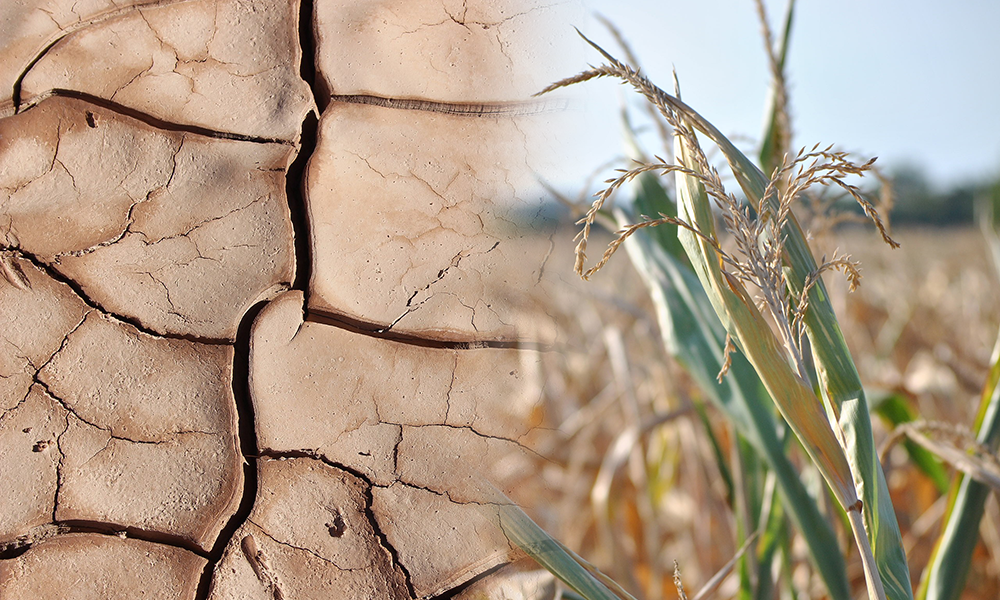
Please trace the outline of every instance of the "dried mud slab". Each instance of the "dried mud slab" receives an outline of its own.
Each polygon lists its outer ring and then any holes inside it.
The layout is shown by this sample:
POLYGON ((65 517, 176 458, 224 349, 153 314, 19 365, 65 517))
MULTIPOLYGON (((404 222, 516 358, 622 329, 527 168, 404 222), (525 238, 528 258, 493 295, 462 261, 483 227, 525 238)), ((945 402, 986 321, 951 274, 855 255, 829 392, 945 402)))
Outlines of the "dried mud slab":
POLYGON ((52 90, 70 90, 123 106, 171 123, 203 127, 209 130, 266 139, 298 140, 302 120, 313 105, 308 86, 298 73, 302 55, 298 40, 299 0, 194 0, 186 3, 171 2, 125 11, 70 33, 57 41, 29 70, 22 81, 21 96, 28 103, 52 90))
POLYGON ((230 346, 208 346, 188 341, 156 338, 93 311, 65 340, 62 346, 36 377, 70 414, 56 443, 60 454, 59 489, 54 515, 58 521, 97 521, 180 537, 207 550, 238 504, 242 488, 242 462, 236 443, 236 412, 230 381, 233 350, 230 346))
POLYGON ((62 347, 39 372, 39 380, 83 421, 98 423, 113 435, 139 442, 158 443, 173 435, 189 433, 232 437, 235 430, 235 405, 231 387, 233 350, 230 346, 206 345, 181 340, 157 338, 115 321, 94 311, 65 340, 62 347), (93 373, 100 373, 102 377, 94 378, 93 373))
POLYGON ((12 256, 10 260, 14 271, 23 278, 23 284, 17 287, 0 278, 0 345, 0 412, 0 419, 6 419, 6 412, 25 399, 37 373, 60 348, 66 335, 80 324, 89 309, 68 285, 55 281, 29 261, 12 256))
POLYGON ((294 254, 284 175, 293 150, 288 145, 239 142, 164 130, 79 100, 54 97, 19 115, 0 121, 0 211, 0 242, 32 255, 70 279, 103 309, 132 320, 157 333, 216 339, 234 339, 241 316, 253 303, 287 286, 294 275, 294 254))
POLYGON ((373 511, 377 515, 388 542, 396 551, 400 563, 407 567, 412 585, 417 597, 430 598, 467 582, 479 575, 518 556, 520 551, 506 538, 500 526, 498 507, 488 504, 468 504, 456 503, 443 494, 398 483, 385 488, 373 487, 373 511))
MULTIPOLYGON (((538 352, 485 348, 470 350, 425 347, 371 337, 315 322, 302 322, 302 292, 290 291, 272 302, 258 315, 251 334, 250 388, 256 419, 258 444, 262 452, 313 451, 360 473, 378 485, 388 485, 400 478, 402 465, 408 474, 424 469, 437 469, 455 485, 459 474, 434 461, 445 460, 437 454, 428 454, 424 462, 406 455, 411 445, 427 444, 435 437, 456 453, 473 439, 497 446, 505 453, 520 452, 532 433, 531 418, 541 394, 531 370, 537 368, 538 352)), ((465 464, 501 485, 511 476, 494 456, 482 456, 483 447, 475 447, 472 454, 461 454, 465 464)))
POLYGON ((0 597, 13 599, 58 600, 131 600, 135 598, 173 600, 193 599, 206 560, 186 550, 140 540, 93 534, 65 534, 37 543, 19 557, 0 561, 0 597))
POLYGON ((163 0, 139 0, 128 3, 111 0, 90 0, 83 5, 77 0, 23 0, 15 2, 0 2, 0 40, 4 40, 0 48, 0 116, 9 112, 15 84, 34 60, 50 45, 68 33, 132 10, 134 6, 159 3, 163 0))
MULTIPOLYGON (((514 346, 555 341, 556 329, 544 309, 554 276, 545 272, 554 224, 543 219, 536 177, 551 104, 524 100, 564 71, 553 57, 563 38, 545 24, 563 9, 536 2, 393 1, 263 0, 22 0, 0 4, 0 380, 0 507, 0 598, 192 598, 211 572, 210 598, 429 598, 460 586, 519 555, 498 526, 497 502, 528 499, 535 470, 539 353, 514 346), (308 227, 312 271, 308 291, 286 292, 295 277, 292 210, 308 227), (244 406, 248 310, 268 299, 249 333, 249 393, 257 440, 238 439, 237 400, 244 406), (312 153, 305 181, 285 177, 299 151, 312 153), (322 115, 312 148, 315 104, 309 84, 313 58, 322 115), (244 459, 257 468, 256 488, 244 491, 244 459), (303 64, 301 42, 316 50, 303 64)), ((492 594, 505 579, 486 577, 473 589, 492 594)))
POLYGON ((310 282, 309 310, 364 322, 379 330, 438 340, 552 341, 556 331, 539 304, 546 296, 545 264, 552 246, 541 248, 531 241, 551 234, 552 225, 539 216, 542 207, 529 163, 531 117, 484 118, 345 103, 334 103, 325 111, 320 124, 319 142, 307 168, 306 200, 311 229, 313 270, 310 282))
POLYGON ((228 517, 235 511, 242 488, 240 465, 234 459, 231 443, 217 436, 189 433, 176 435, 160 443, 144 443, 111 437, 109 433, 71 416, 67 430, 59 439, 59 448, 67 456, 63 459, 56 517, 60 521, 100 522, 122 528, 131 528, 179 539, 208 550, 228 517))
POLYGON ((19 286, 0 279, 0 381, 0 507, 0 546, 28 533, 31 529, 52 522, 58 483, 58 469, 61 457, 56 441, 67 427, 67 410, 35 383, 38 371, 48 364, 65 342, 67 335, 78 328, 90 311, 69 286, 55 281, 30 262, 16 257, 8 259, 19 286))
POLYGON ((361 479, 343 470, 311 458, 273 459, 258 462, 260 487, 254 508, 246 523, 236 532, 216 570, 209 598, 213 600, 255 598, 308 598, 378 599, 409 598, 404 572, 393 563, 392 555, 383 545, 372 523, 368 503, 368 485, 361 479))
POLYGON ((449 589, 507 560, 513 552, 498 525, 495 507, 488 504, 501 498, 494 485, 515 496, 522 479, 533 471, 531 451, 524 445, 531 436, 531 415, 539 393, 530 374, 538 359, 537 352, 486 348, 471 350, 426 347, 365 336, 316 322, 303 322, 302 293, 292 290, 271 303, 257 316, 251 335, 251 391, 261 452, 316 455, 364 477, 373 484, 374 512, 421 598, 449 589))
POLYGON ((497 486, 517 498, 517 484, 535 470, 530 460, 531 450, 514 440, 486 435, 471 428, 440 425, 419 427, 402 426, 401 440, 396 449, 396 480, 406 485, 445 496, 449 501, 460 504, 471 504, 498 501, 497 486))
POLYGON ((0 544, 13 542, 18 537, 27 535, 31 530, 52 522, 58 479, 58 471, 61 456, 57 446, 57 439, 66 429, 66 410, 42 391, 39 386, 34 386, 25 398, 15 407, 0 415, 0 506, 4 507, 0 514, 0 544))
POLYGON ((207 549, 237 506, 242 489, 242 459, 237 449, 235 400, 231 389, 233 348, 225 345, 209 345, 148 335, 99 311, 88 309, 66 284, 58 283, 27 260, 15 261, 27 284, 24 290, 4 282, 0 286, 3 315, 8 324, 1 336, 13 359, 10 389, 3 399, 8 405, 0 413, 0 501, 7 507, 0 519, 0 543, 9 542, 41 524, 66 521, 95 522, 167 535, 207 549))
POLYGON ((557 600, 562 597, 561 588, 552 574, 542 569, 531 558, 525 558, 504 566, 491 573, 489 577, 483 578, 472 583, 451 597, 455 600, 557 600))
POLYGON ((431 100, 466 104, 524 100, 550 83, 565 75, 554 56, 566 45, 566 37, 573 32, 567 27, 556 30, 547 26, 568 10, 567 6, 534 0, 499 0, 488 2, 468 2, 464 0, 434 0, 426 2, 399 0, 315 0, 316 63, 322 91, 331 94, 369 94, 384 97, 431 100))

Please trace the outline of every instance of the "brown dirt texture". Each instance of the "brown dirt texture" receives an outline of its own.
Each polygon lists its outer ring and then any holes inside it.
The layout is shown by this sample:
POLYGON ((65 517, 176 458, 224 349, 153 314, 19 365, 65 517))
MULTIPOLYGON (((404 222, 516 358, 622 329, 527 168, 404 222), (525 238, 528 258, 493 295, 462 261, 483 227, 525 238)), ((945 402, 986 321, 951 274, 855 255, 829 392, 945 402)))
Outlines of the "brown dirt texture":
POLYGON ((542 308, 555 283, 546 268, 554 224, 541 216, 534 169, 547 111, 529 96, 558 75, 551 59, 561 37, 545 34, 561 10, 532 0, 402 2, 393 0, 29 0, 0 6, 0 248, 5 273, 0 292, 0 598, 423 598, 448 593, 491 571, 470 589, 481 595, 519 574, 501 567, 518 556, 498 526, 496 503, 534 469, 539 355, 559 338, 542 308))

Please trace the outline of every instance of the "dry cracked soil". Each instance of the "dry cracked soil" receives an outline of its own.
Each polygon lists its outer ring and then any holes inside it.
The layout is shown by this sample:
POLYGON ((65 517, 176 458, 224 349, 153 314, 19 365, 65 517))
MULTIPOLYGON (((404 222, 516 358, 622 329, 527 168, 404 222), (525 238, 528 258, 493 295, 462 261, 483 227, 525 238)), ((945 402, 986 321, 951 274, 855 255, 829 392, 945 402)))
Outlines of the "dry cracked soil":
POLYGON ((498 526, 499 491, 518 501, 536 450, 539 355, 560 338, 543 306, 554 280, 545 267, 553 245, 535 182, 551 107, 529 96, 566 72, 558 60, 560 8, 529 0, 22 0, 0 4, 0 370, 0 599, 79 598, 229 599, 494 597, 518 553, 498 526))

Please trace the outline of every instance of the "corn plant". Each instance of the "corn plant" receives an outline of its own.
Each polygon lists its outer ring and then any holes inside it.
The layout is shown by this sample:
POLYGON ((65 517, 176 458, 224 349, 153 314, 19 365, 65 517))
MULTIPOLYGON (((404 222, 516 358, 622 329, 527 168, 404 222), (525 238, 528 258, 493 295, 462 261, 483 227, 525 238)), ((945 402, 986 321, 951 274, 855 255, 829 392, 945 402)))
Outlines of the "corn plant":
MULTIPOLYGON (((672 160, 644 156, 625 115, 627 143, 638 164, 610 179, 582 220, 577 250, 576 272, 588 280, 624 245, 653 297, 665 348, 688 371, 703 393, 728 419, 736 435, 734 447, 733 507, 743 548, 695 597, 705 597, 741 560, 739 599, 774 597, 770 566, 778 550, 789 547, 786 515, 807 546, 812 564, 835 600, 851 597, 844 562, 832 528, 788 456, 785 423, 829 486, 862 559, 869 598, 913 599, 906 557, 882 469, 874 449, 867 396, 842 335, 821 275, 828 271, 842 271, 854 289, 860 277, 856 264, 844 255, 816 261, 792 208, 812 186, 835 186, 852 196, 889 245, 896 248, 873 205, 846 178, 872 173, 874 160, 858 163, 832 147, 803 149, 790 159, 784 68, 794 4, 791 0, 777 48, 773 42, 762 3, 757 1, 772 72, 771 107, 757 167, 708 121, 681 100, 678 84, 670 95, 644 77, 622 36, 607 22, 629 60, 624 63, 588 40, 607 62, 552 85, 541 93, 602 77, 616 78, 641 93, 663 139, 672 138, 672 160), (586 265, 590 229, 599 220, 621 228, 596 265, 586 265), (746 199, 728 193, 698 138, 703 135, 720 150, 746 199), (634 203, 607 210, 608 199, 628 183, 634 188, 634 203), (727 252, 717 231, 717 212, 730 239, 727 252)), ((919 600, 958 600, 963 590, 988 494, 1000 491, 1000 342, 998 338, 974 427, 963 448, 931 440, 924 431, 940 426, 922 423, 903 397, 893 393, 873 396, 871 409, 895 429, 913 463, 944 492, 949 484, 939 458, 959 469, 951 487, 940 536, 921 580, 919 600)), ((511 539, 568 584, 571 598, 632 599, 624 589, 549 536, 514 506, 501 510, 501 522, 511 539)), ((992 225, 984 229, 1000 275, 1000 242, 992 225)), ((687 597, 675 573, 679 597, 687 597)))
MULTIPOLYGON (((878 227, 887 243, 893 244, 873 206, 844 177, 869 172, 872 162, 858 164, 831 148, 804 150, 766 176, 712 125, 680 100, 679 90, 672 95, 653 85, 645 76, 592 43, 608 62, 550 86, 544 92, 601 77, 614 77, 634 87, 675 132, 675 163, 657 159, 622 172, 601 192, 585 218, 577 250, 576 270, 586 279, 600 269, 627 238, 649 227, 672 225, 698 282, 726 333, 722 348, 708 348, 705 356, 721 358, 720 377, 733 367, 732 352, 740 352, 825 480, 846 515, 861 554, 870 598, 912 599, 905 555, 881 468, 875 455, 865 394, 833 312, 821 276, 825 271, 842 270, 855 285, 859 275, 855 264, 841 256, 816 263, 792 209, 794 202, 812 185, 836 185, 852 195, 878 227), (586 269, 586 251, 590 231, 605 202, 621 185, 653 173, 676 177, 677 216, 660 212, 659 218, 646 218, 624 227, 595 266, 586 269), (720 148, 746 198, 746 203, 727 192, 700 145, 696 131, 706 136, 720 148), (724 251, 716 231, 712 202, 719 210, 738 251, 724 251), (760 304, 752 298, 748 289, 760 291, 760 304), (813 364, 819 392, 813 386, 813 364)), ((773 469, 782 470, 775 441, 760 442, 761 432, 776 430, 763 416, 767 412, 750 410, 752 425, 743 427, 764 451, 773 469)), ((810 501, 796 497, 794 485, 784 482, 782 494, 801 529, 810 501)), ((823 574, 833 597, 845 597, 835 564, 823 574)), ((637 251, 659 266, 671 265, 648 249, 637 251)), ((813 558, 828 555, 814 539, 813 558)), ((697 339, 718 341, 719 335, 703 331, 697 339)), ((694 311, 705 306, 689 300, 682 303, 694 311)), ((685 276, 670 278, 673 291, 685 276)), ((807 527, 810 532, 826 535, 821 527, 807 527)), ((708 361, 701 361, 702 380, 708 361)), ((749 405, 759 410, 759 400, 749 405)))

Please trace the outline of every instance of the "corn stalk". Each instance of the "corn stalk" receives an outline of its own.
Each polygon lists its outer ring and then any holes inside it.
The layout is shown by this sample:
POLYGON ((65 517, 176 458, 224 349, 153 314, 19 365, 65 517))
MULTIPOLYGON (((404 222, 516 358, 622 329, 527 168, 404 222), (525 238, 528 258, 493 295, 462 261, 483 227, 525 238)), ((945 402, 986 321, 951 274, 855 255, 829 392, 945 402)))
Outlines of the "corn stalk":
POLYGON ((841 178, 849 174, 862 174, 872 163, 856 166, 831 149, 802 152, 795 162, 768 178, 710 123, 685 104, 591 42, 609 63, 556 83, 542 92, 600 77, 617 77, 645 96, 675 130, 676 164, 656 163, 641 165, 610 181, 585 218, 578 247, 577 270, 586 278, 602 266, 628 236, 642 228, 669 223, 680 226, 679 236, 689 258, 728 334, 754 367, 776 405, 845 510, 863 560, 870 598, 912 599, 908 567, 883 474, 875 452, 864 391, 836 319, 820 274, 825 270, 842 269, 855 283, 857 269, 843 257, 818 265, 790 208, 797 195, 811 184, 838 185, 853 195, 879 228, 887 243, 896 245, 886 233, 874 208, 841 178), (647 220, 624 229, 596 266, 584 272, 588 231, 604 201, 625 182, 652 170, 676 175, 679 216, 647 220), (749 203, 743 207, 726 192, 697 141, 695 130, 702 132, 720 147, 749 203), (723 208, 728 228, 749 260, 740 262, 724 252, 718 241, 709 196, 723 208), (773 332, 743 283, 756 284, 778 330, 773 332), (818 376, 822 400, 813 392, 803 351, 807 337, 818 376))

